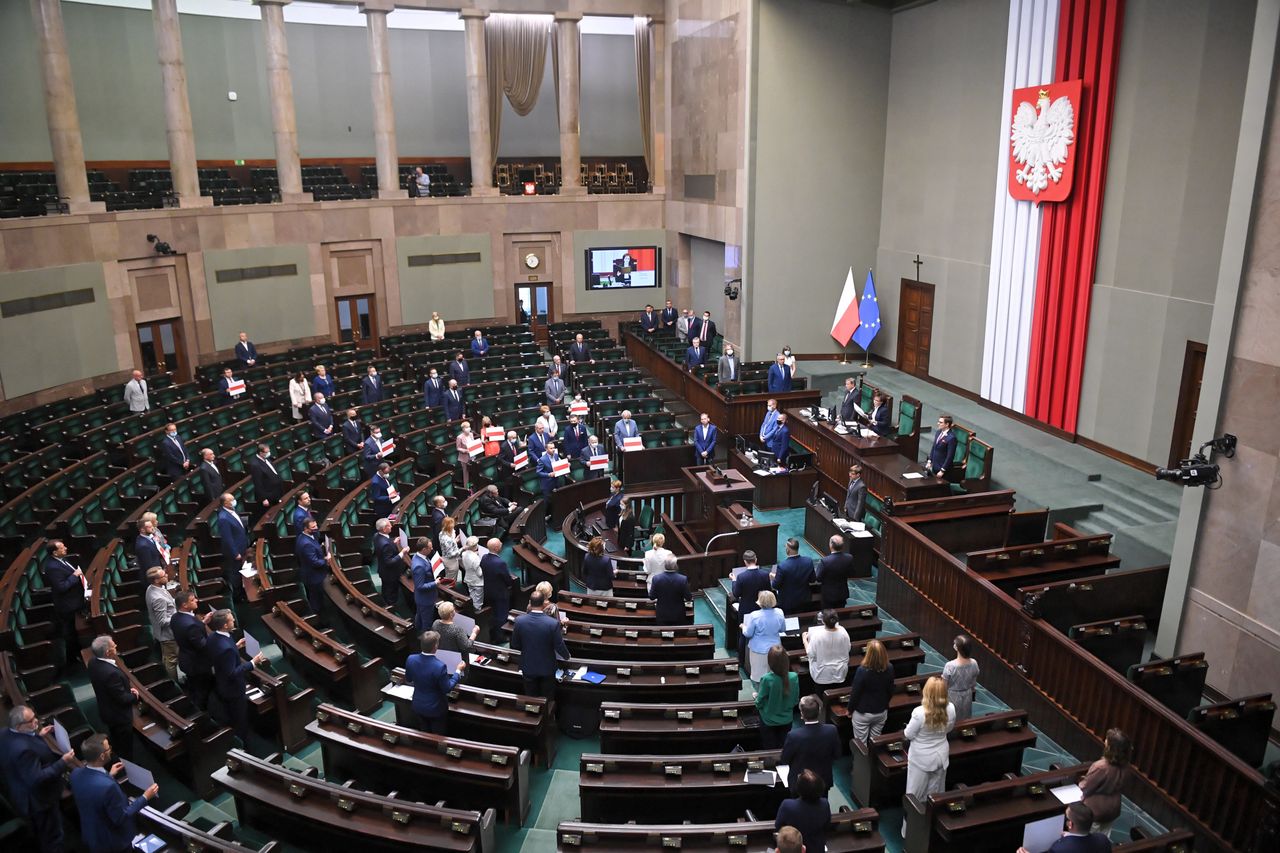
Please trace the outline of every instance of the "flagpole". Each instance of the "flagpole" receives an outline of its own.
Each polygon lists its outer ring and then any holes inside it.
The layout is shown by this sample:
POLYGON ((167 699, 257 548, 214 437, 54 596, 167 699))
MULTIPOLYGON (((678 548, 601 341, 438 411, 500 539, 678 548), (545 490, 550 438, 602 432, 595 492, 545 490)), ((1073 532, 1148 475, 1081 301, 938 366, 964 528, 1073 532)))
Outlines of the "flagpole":
MULTIPOLYGON (((864 370, 868 370, 872 368, 869 357, 869 351, 868 347, 864 346, 864 361, 862 365, 864 370)), ((872 273, 872 268, 868 266, 868 279, 870 280, 872 273)), ((865 289, 864 294, 865 296, 865 289)), ((877 315, 878 317, 878 310, 877 315)))

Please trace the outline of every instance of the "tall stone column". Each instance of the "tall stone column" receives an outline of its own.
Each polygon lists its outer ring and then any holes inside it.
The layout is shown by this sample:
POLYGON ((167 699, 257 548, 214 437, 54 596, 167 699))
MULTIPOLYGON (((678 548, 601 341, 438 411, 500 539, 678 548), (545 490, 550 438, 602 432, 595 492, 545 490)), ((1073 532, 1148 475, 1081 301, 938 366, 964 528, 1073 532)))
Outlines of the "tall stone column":
POLYGON ((58 194, 66 199, 71 213, 105 211, 104 203, 90 201, 80 128, 62 15, 59 0, 31 0, 32 16, 37 32, 44 84, 45 104, 58 194))
POLYGON ((651 41, 653 52, 651 87, 651 104, 653 131, 653 161, 650 179, 653 193, 664 193, 666 188, 667 142, 667 107, 669 100, 667 89, 668 71, 666 64, 667 58, 666 29, 664 21, 660 18, 654 18, 650 20, 651 41))
POLYGON ((167 142, 173 185, 180 207, 212 206, 212 198, 201 197, 199 189, 196 158, 180 27, 175 0, 152 0, 153 21, 159 61, 161 68, 167 142))
POLYGON ((366 18, 370 62, 375 154, 379 198, 404 198, 407 194, 399 187, 398 158, 389 53, 387 15, 394 7, 392 0, 369 0, 360 7, 366 18))
POLYGON ((559 115, 559 129, 562 175, 561 195, 580 195, 586 192, 579 179, 580 167, 580 47, 579 24, 582 17, 581 13, 557 12, 554 16, 559 59, 558 97, 559 115))
POLYGON ((465 53, 472 187, 472 196, 496 195, 496 190, 493 184, 493 159, 490 152, 491 136, 489 117, 489 103, 486 44, 484 27, 488 12, 476 9, 462 9, 459 14, 465 25, 465 53))
POLYGON ((289 56, 282 8, 292 0, 253 0, 259 6, 262 19, 266 53, 269 91, 280 195, 283 202, 310 201, 310 194, 304 194, 302 188, 296 119, 289 56))

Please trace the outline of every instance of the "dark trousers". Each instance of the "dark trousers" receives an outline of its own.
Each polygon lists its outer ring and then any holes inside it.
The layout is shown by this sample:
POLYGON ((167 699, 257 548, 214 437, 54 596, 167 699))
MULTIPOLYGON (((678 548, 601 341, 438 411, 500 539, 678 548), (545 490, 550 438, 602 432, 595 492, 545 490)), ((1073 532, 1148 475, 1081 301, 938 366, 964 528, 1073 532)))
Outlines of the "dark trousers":
POLYGON ((64 853, 64 838, 62 822, 59 806, 55 804, 47 808, 32 811, 27 815, 38 849, 42 853, 64 853))
POLYGON ((224 556, 222 567, 223 577, 227 587, 227 593, 237 601, 244 600, 243 576, 239 574, 243 561, 231 556, 224 556))
POLYGON ((447 715, 442 715, 438 717, 427 717, 420 714, 417 715, 418 723, 418 728, 422 731, 434 734, 443 735, 447 735, 447 715))
POLYGON ((823 593, 821 597, 821 607, 824 609, 839 609, 845 607, 848 601, 847 589, 845 595, 838 597, 839 593, 833 594, 823 593))
POLYGON ((506 624, 510 609, 509 597, 505 595, 500 596, 496 595, 490 597, 486 592, 486 601, 491 608, 490 637, 491 642, 498 643, 504 639, 502 628, 506 624))
POLYGON ((304 582, 305 597, 312 614, 315 616, 317 621, 324 622, 325 620, 323 609, 324 590, 323 589, 323 579, 316 581, 308 580, 304 582))
POLYGON ((415 602, 415 630, 419 636, 423 633, 429 630, 437 617, 436 600, 434 599, 429 602, 415 602))
POLYGON ((555 699, 556 681, 554 675, 546 676, 523 676, 523 689, 525 695, 543 697, 551 701, 555 699))
POLYGON ((208 710, 210 696, 213 686, 213 679, 210 672, 201 673, 186 673, 185 691, 196 706, 202 710, 208 710))
POLYGON ((77 619, 78 611, 56 613, 59 634, 63 642, 65 658, 64 668, 70 668, 81 662, 80 653, 81 646, 77 631, 77 619))
POLYGON ((246 748, 249 744, 248 702, 246 695, 242 694, 232 699, 227 699, 215 693, 217 710, 215 717, 219 722, 230 727, 246 748))
POLYGON ((127 724, 107 726, 109 739, 112 754, 125 760, 134 761, 134 731, 132 723, 127 724))
POLYGON ((763 725, 762 723, 760 734, 761 744, 761 748, 765 750, 780 749, 788 733, 792 729, 790 724, 777 726, 763 725))
POLYGON ((401 590, 400 573, 387 573, 379 571, 379 575, 381 583, 381 596, 386 608, 393 609, 397 606, 401 596, 401 590))
POLYGON ((392 513, 394 508, 392 503, 389 499, 385 500, 378 499, 372 502, 375 519, 379 519, 389 517, 392 513))

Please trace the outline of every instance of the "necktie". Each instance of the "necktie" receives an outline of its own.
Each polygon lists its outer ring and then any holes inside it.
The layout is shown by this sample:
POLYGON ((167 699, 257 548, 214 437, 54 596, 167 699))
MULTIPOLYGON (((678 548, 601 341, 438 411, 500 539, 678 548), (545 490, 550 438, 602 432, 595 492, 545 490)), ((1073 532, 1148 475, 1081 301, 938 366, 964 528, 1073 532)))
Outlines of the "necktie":
POLYGON ((232 510, 227 510, 228 514, 235 520, 235 522, 243 528, 243 524, 237 513, 232 510))
POLYGON ((270 463, 268 459, 264 458, 263 457, 263 461, 272 472, 274 474, 279 474, 271 463, 270 463))

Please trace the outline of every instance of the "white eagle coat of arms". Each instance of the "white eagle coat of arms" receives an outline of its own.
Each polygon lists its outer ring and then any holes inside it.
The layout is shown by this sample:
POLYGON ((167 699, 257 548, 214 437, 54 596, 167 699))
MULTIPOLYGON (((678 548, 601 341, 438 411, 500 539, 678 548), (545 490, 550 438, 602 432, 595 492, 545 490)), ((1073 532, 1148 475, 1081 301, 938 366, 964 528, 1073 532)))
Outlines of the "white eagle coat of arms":
POLYGON ((1010 132, 1011 152, 1011 175, 1010 190, 1014 197, 1036 202, 1063 200, 1070 191, 1074 153, 1076 110, 1074 103, 1080 98, 1077 82, 1074 93, 1068 92, 1054 98, 1047 87, 1015 91, 1015 110, 1010 132), (1036 93, 1034 102, 1022 99, 1032 92, 1036 93))

